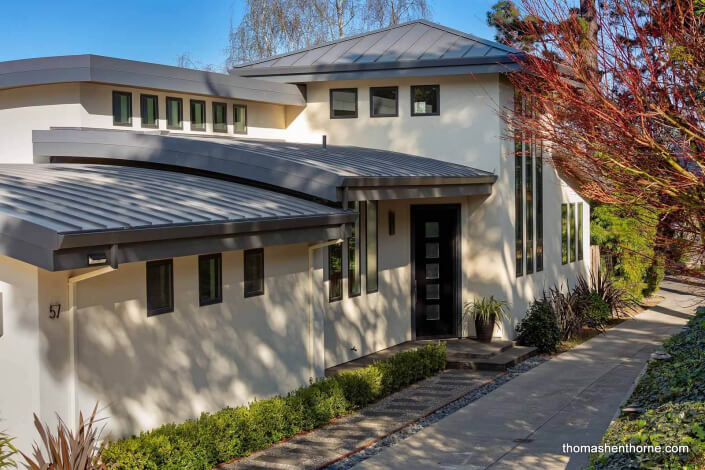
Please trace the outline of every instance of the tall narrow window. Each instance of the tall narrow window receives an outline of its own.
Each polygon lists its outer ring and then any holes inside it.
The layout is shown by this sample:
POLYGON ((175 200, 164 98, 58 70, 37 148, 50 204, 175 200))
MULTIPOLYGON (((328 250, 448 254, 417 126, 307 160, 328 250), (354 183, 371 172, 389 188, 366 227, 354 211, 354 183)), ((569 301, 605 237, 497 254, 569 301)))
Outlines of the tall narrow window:
POLYGON ((132 94, 128 92, 113 91, 113 124, 120 126, 132 126, 132 94))
POLYGON ((205 131, 206 127, 205 105, 205 101, 195 100, 190 100, 190 129, 198 131, 205 131))
POLYGON ((343 118, 357 118, 358 114, 357 101, 357 88, 348 88, 344 89, 330 89, 330 119, 343 118))
POLYGON ((199 305, 202 306, 214 304, 222 302, 222 257, 220 253, 199 256, 198 260, 199 274, 199 305))
POLYGON ((174 308, 173 275, 173 262, 170 258, 165 260, 146 262, 147 315, 152 316, 172 312, 174 308))
POLYGON ((155 95, 147 95, 143 94, 140 95, 141 121, 141 126, 144 128, 158 128, 158 97, 155 95))
POLYGON ((440 85, 422 85, 420 86, 411 86, 411 116, 421 116, 440 115, 440 85))
POLYGON ((395 86, 391 87, 370 87, 370 117, 391 117, 398 116, 398 87, 395 86))
POLYGON ((573 203, 569 205, 568 235, 569 237, 568 249, 569 253, 569 262, 575 261, 576 249, 576 223, 575 210, 576 204, 573 203))
POLYGON ((244 265, 244 297, 249 297, 263 295, 265 287, 264 284, 264 248, 245 250, 243 263, 244 265))
POLYGON ((583 257, 583 203, 578 203, 577 206, 577 254, 577 259, 582 261, 583 257))
POLYGON ((568 262, 568 204, 562 204, 561 207, 561 260, 562 264, 567 264, 568 262))
POLYGON ((534 270, 534 254, 533 250, 534 236, 534 218, 533 195, 533 178, 534 174, 533 169, 534 151, 535 143, 532 137, 526 153, 525 158, 525 176, 526 180, 525 195, 526 217, 526 273, 531 274, 534 270))
POLYGON ((212 103, 213 125, 213 132, 227 132, 227 105, 224 103, 214 102, 212 103))
MULTIPOLYGON (((521 132, 516 131, 514 140, 515 144, 515 160, 514 164, 515 174, 515 253, 516 275, 518 277, 523 275, 524 231, 523 224, 523 177, 522 173, 523 165, 523 136, 521 132)), ((523 113, 523 101, 520 93, 515 93, 515 113, 523 113)))
POLYGON ((538 142, 535 148, 536 149, 535 170, 535 183, 536 223, 536 251, 535 255, 536 259, 536 271, 539 272, 543 270, 543 176, 543 146, 542 142, 538 142))
POLYGON ((348 240, 348 296, 353 297, 361 294, 360 271, 360 246, 359 242, 360 236, 360 219, 359 210, 360 202, 348 202, 348 208, 358 212, 358 216, 356 221, 352 228, 352 233, 348 240))
POLYGON ((183 129, 183 100, 180 98, 166 97, 167 123, 167 128, 169 129, 178 130, 183 129))
POLYGON ((243 134, 247 134, 247 109, 246 105, 234 104, 233 107, 233 125, 235 133, 243 134))
POLYGON ((328 260, 329 282, 329 302, 337 301, 342 299, 342 243, 328 246, 328 260))
POLYGON ((367 201, 365 204, 365 220, 366 242, 366 293, 378 292, 378 201, 367 201))

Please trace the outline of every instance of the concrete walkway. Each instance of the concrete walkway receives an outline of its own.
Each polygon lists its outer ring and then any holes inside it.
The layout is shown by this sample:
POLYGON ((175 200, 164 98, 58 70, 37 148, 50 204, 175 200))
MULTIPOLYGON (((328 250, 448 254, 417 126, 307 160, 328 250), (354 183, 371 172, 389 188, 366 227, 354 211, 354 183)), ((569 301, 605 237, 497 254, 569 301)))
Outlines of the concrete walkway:
POLYGON ((630 320, 518 377, 500 388, 444 419, 355 467, 363 469, 416 469, 439 468, 451 469, 582 468, 588 463, 589 456, 584 454, 564 454, 561 445, 596 444, 630 393, 633 384, 645 365, 652 351, 659 348, 663 340, 679 331, 701 301, 686 285, 664 280, 660 294, 665 297, 665 301, 630 320))

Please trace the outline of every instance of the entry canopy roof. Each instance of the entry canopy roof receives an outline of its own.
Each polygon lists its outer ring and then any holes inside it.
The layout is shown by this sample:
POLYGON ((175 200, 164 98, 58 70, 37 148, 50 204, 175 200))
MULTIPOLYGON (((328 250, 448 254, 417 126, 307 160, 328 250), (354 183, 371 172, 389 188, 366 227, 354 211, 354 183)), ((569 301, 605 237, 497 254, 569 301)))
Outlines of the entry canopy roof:
POLYGON ((0 253, 52 271, 79 268, 95 264, 111 264, 250 248, 262 246, 336 239, 344 236, 344 224, 353 223, 357 214, 272 191, 207 177, 162 170, 109 165, 79 164, 0 164, 0 253))
POLYGON ((37 163, 56 162, 99 162, 174 167, 210 175, 257 183, 266 187, 324 201, 401 199, 477 195, 489 195, 497 176, 492 173, 453 163, 401 153, 350 146, 340 146, 277 141, 168 135, 127 131, 84 129, 53 129, 33 131, 34 158, 37 163))

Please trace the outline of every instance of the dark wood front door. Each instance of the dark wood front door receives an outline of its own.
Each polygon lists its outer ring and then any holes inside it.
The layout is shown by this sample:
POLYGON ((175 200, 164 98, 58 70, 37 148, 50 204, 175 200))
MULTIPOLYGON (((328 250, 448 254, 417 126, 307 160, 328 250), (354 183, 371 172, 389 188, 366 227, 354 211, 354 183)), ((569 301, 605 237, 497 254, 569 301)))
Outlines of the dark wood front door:
POLYGON ((412 206, 412 239, 413 279, 415 303, 414 313, 416 337, 437 337, 456 335, 458 313, 457 291, 458 287, 458 254, 459 242, 458 229, 459 205, 429 205, 427 206, 412 206))

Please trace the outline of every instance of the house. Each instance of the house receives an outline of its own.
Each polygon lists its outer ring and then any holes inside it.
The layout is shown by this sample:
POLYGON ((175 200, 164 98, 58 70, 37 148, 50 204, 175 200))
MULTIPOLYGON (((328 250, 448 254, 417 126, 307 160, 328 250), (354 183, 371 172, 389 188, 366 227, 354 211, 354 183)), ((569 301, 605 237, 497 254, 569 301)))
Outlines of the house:
POLYGON ((511 304, 511 321, 498 325, 495 335, 510 338, 531 301, 547 287, 571 282, 589 270, 589 206, 543 159, 549 153, 541 144, 512 143, 500 112, 522 105, 506 75, 518 70, 517 50, 438 25, 420 20, 244 65, 223 74, 89 55, 40 58, 0 63, 0 356, 0 420, 25 449, 34 437, 31 413, 51 423, 56 412, 70 422, 99 400, 115 437, 295 389, 323 376, 325 369, 414 338, 474 336, 474 327, 463 315, 463 303, 491 294, 511 304))

